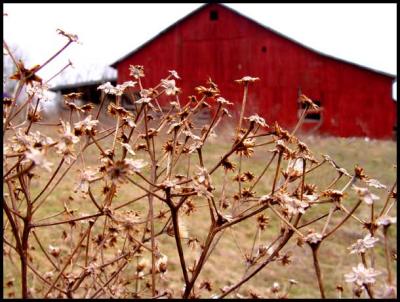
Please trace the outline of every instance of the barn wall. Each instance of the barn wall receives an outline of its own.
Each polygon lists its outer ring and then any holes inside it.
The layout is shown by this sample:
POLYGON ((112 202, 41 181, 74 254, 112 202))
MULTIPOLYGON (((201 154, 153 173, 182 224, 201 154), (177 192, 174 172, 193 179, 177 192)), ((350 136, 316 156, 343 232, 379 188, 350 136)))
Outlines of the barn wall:
MULTIPOLYGON (((323 109, 323 121, 318 131, 323 134, 339 136, 368 136, 376 138, 388 138, 392 136, 392 129, 396 122, 396 105, 392 98, 392 79, 388 77, 318 54, 258 25, 249 19, 240 16, 230 10, 218 5, 209 5, 178 24, 129 57, 117 64, 118 74, 118 82, 129 80, 129 65, 144 65, 146 76, 143 80, 144 86, 150 87, 159 83, 160 79, 168 75, 168 70, 176 69, 184 81, 178 83, 184 92, 179 98, 184 101, 194 93, 194 88, 199 85, 204 85, 209 76, 218 84, 223 96, 236 104, 236 108, 240 108, 243 88, 233 81, 247 75, 260 77, 261 80, 250 87, 246 114, 260 113, 271 125, 275 120, 288 129, 296 124, 298 117, 297 95, 299 89, 308 96, 321 101, 323 109), (218 20, 210 21, 210 10, 218 10, 218 20)), ((307 123, 303 129, 315 128, 316 123, 307 123)))

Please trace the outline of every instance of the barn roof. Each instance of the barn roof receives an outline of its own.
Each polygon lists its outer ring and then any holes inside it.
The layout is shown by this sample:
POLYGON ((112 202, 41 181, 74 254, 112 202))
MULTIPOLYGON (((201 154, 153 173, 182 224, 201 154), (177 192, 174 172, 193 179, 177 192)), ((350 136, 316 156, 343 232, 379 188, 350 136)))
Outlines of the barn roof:
POLYGON ((298 45, 322 56, 328 58, 348 64, 388 77, 392 78, 394 80, 398 77, 392 74, 361 65, 339 58, 321 52, 299 42, 279 32, 256 21, 222 4, 218 3, 206 3, 200 7, 163 30, 158 34, 143 44, 126 55, 122 57, 109 66, 116 68, 117 64, 131 56, 140 50, 144 48, 153 41, 178 25, 195 14, 211 5, 217 5, 229 10, 235 14, 247 19, 251 21, 257 25, 278 35, 298 45))
POLYGON ((70 89, 78 89, 76 88, 91 86, 98 85, 102 84, 106 82, 116 82, 116 77, 111 77, 113 78, 107 78, 103 79, 95 80, 80 82, 64 84, 58 85, 50 88, 49 90, 54 92, 59 91, 70 89))

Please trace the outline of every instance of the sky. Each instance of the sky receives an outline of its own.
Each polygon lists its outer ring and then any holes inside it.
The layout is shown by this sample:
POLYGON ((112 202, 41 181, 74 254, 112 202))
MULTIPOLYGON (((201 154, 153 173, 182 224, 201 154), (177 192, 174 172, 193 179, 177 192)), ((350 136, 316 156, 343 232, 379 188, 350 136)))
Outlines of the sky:
MULTIPOLYGON (((102 71, 103 67, 111 64, 155 36, 164 29, 202 5, 201 3, 171 4, 44 4, 5 3, 2 10, 8 15, 3 17, 3 30, 4 40, 11 46, 22 50, 27 65, 41 64, 65 44, 66 39, 55 32, 57 28, 78 35, 80 44, 73 44, 52 63, 38 73, 45 79, 51 77, 71 60, 75 68, 67 72, 71 75, 81 74, 81 78, 91 77, 102 71), (88 72, 96 67, 92 74, 88 72)), ((381 71, 397 75, 397 4, 288 4, 240 3, 226 5, 246 16, 299 42, 323 53, 381 71)))

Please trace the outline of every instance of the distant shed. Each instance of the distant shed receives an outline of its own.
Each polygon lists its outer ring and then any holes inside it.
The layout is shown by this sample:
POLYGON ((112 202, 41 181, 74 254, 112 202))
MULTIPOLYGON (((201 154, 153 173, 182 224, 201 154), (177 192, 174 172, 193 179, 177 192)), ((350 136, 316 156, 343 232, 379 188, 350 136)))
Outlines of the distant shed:
POLYGON ((54 87, 50 88, 51 91, 59 93, 63 95, 75 92, 83 94, 81 99, 83 102, 100 103, 101 91, 96 88, 105 82, 109 82, 114 85, 115 85, 117 81, 115 77, 111 79, 106 79, 89 81, 73 83, 70 83, 62 85, 58 85, 54 87))
POLYGON ((315 130, 322 134, 346 137, 355 136, 368 136, 374 138, 391 138, 397 123, 397 112, 396 103, 392 97, 392 86, 397 76, 352 63, 319 52, 254 21, 223 5, 215 4, 206 4, 169 27, 140 47, 110 65, 118 70, 118 83, 133 79, 129 76, 129 65, 141 65, 145 67, 146 76, 143 81, 145 86, 155 85, 172 69, 176 70, 183 80, 177 84, 183 91, 182 100, 193 94, 196 86, 203 85, 209 76, 216 82, 225 98, 238 104, 241 102, 242 88, 233 81, 247 75, 260 77, 261 81, 251 87, 246 115, 258 112, 270 123, 277 121, 285 127, 290 128, 296 124, 301 110, 297 101, 299 92, 303 93, 319 104, 323 109, 321 113, 310 113, 307 117, 303 130, 315 130))

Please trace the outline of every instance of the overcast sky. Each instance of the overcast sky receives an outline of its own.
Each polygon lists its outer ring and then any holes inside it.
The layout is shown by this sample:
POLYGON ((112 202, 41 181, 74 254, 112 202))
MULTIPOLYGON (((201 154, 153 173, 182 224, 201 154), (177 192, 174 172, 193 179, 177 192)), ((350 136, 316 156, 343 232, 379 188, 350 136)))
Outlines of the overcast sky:
MULTIPOLYGON (((111 64, 156 35, 164 29, 202 5, 201 3, 179 4, 30 4, 11 3, 2 5, 7 16, 3 17, 3 31, 5 41, 22 49, 27 58, 27 65, 41 64, 65 43, 66 39, 55 32, 57 28, 78 35, 82 45, 73 45, 48 68, 44 68, 41 74, 46 79, 67 63, 69 58, 76 67, 75 72, 87 69, 89 65, 105 66, 111 64)), ((227 6, 256 21, 321 52, 349 61, 392 74, 397 74, 397 31, 397 13, 396 4, 227 4, 227 6)))

